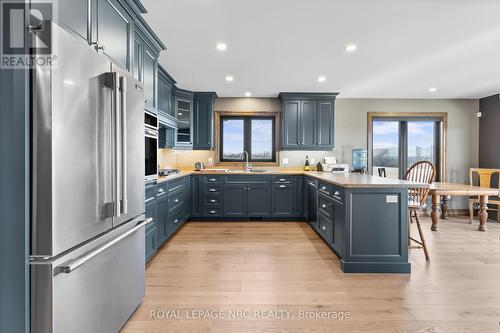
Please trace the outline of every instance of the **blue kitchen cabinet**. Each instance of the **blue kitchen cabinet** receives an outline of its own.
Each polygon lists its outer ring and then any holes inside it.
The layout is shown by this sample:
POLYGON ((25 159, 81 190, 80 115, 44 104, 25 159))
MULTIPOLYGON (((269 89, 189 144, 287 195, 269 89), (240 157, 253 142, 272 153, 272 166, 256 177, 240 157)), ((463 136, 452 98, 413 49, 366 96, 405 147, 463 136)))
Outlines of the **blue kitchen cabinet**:
POLYGON ((213 145, 214 102, 217 97, 216 92, 196 92, 193 96, 193 149, 198 150, 208 150, 212 149, 213 145))
POLYGON ((269 184, 247 184, 247 217, 267 217, 271 215, 271 209, 270 200, 271 196, 269 184))
POLYGON ((280 93, 279 97, 282 107, 282 117, 281 121, 282 129, 282 136, 281 145, 283 150, 328 150, 333 148, 334 144, 334 104, 337 93, 280 93))
POLYGON ((225 184, 224 186, 222 199, 223 213, 224 217, 246 217, 247 213, 247 205, 246 184, 225 184))
POLYGON ((157 237, 156 237, 158 245, 159 246, 165 242, 168 238, 167 227, 167 219, 168 209, 167 192, 162 187, 158 186, 158 191, 156 201, 156 208, 155 214, 156 220, 155 225, 156 223, 156 233, 157 237))
POLYGON ((292 217, 294 214, 294 188, 292 184, 273 184, 272 189, 272 217, 292 217))
POLYGON ((158 112, 159 120, 163 122, 168 125, 175 127, 176 125, 176 119, 174 103, 175 103, 175 98, 173 90, 176 82, 161 65, 158 65, 158 112))

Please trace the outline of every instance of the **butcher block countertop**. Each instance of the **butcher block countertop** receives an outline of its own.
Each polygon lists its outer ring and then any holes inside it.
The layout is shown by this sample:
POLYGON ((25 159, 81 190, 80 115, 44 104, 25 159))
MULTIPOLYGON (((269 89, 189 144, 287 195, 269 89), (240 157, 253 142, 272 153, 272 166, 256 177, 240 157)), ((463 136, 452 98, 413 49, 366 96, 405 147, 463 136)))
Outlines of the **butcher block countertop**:
POLYGON ((302 175, 310 177, 345 188, 397 188, 406 187, 423 188, 430 186, 427 184, 417 183, 408 181, 354 173, 349 173, 335 174, 326 172, 310 171, 306 171, 298 169, 288 168, 269 168, 263 169, 255 168, 256 172, 246 172, 240 169, 232 169, 215 168, 211 169, 205 169, 201 171, 186 170, 182 170, 178 173, 158 178, 158 183, 171 180, 193 174, 205 175, 218 174, 231 175, 235 174, 258 175, 302 175))

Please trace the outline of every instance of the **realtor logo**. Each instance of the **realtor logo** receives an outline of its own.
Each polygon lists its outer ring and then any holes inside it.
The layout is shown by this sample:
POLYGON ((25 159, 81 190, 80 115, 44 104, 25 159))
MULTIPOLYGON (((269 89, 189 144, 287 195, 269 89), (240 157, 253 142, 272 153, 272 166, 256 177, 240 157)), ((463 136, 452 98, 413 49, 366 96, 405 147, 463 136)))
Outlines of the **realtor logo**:
POLYGON ((1 26, 0 41, 1 68, 20 68, 51 67, 56 58, 52 53, 51 26, 50 22, 55 20, 54 11, 57 7, 53 0, 33 0, 28 2, 23 0, 0 0, 1 5, 0 8, 1 26))

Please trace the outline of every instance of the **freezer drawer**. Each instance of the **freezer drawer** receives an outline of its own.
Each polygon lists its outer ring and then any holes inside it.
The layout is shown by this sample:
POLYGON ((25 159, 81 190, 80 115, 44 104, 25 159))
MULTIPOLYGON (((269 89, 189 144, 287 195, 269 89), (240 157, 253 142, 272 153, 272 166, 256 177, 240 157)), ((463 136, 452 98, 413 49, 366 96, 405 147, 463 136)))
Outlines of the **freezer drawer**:
POLYGON ((114 333, 118 332, 142 301, 145 291, 145 230, 144 223, 135 223, 129 227, 130 222, 120 228, 120 232, 113 232, 109 235, 105 235, 103 240, 97 240, 90 245, 70 253, 50 263, 31 263, 31 332, 42 333, 86 333, 91 332, 114 333))

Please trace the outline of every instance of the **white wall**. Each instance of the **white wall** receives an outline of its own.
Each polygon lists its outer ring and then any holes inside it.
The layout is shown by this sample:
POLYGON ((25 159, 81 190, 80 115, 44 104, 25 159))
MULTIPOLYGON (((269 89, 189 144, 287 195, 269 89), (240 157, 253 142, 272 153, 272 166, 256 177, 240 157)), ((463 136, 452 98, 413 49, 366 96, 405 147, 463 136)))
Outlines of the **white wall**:
MULTIPOLYGON (((281 159, 288 158, 290 166, 303 164, 306 154, 317 161, 324 156, 335 155, 339 161, 351 164, 351 149, 356 148, 367 148, 367 112, 448 112, 447 181, 462 183, 468 183, 468 168, 478 166, 479 120, 475 117, 479 109, 479 100, 404 99, 346 99, 338 98, 336 102, 335 127, 335 148, 331 151, 312 152, 308 151, 281 151, 281 159)), ((247 111, 260 112, 269 111, 281 111, 280 105, 276 98, 218 98, 215 104, 215 111, 234 111, 238 112, 247 111)), ((465 199, 455 198, 450 204, 450 208, 466 208, 465 199)))

